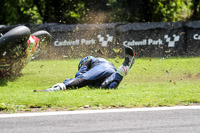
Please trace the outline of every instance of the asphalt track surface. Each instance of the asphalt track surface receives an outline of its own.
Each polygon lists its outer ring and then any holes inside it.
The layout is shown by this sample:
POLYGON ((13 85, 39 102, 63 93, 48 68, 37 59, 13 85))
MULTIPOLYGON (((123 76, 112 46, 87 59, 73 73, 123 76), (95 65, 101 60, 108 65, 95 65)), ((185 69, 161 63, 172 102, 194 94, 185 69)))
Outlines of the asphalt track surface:
POLYGON ((181 106, 179 107, 151 108, 131 109, 121 109, 117 110, 115 109, 108 110, 76 111, 54 112, 44 113, 35 113, 13 114, 0 114, 0 133, 200 133, 200 106, 181 106))

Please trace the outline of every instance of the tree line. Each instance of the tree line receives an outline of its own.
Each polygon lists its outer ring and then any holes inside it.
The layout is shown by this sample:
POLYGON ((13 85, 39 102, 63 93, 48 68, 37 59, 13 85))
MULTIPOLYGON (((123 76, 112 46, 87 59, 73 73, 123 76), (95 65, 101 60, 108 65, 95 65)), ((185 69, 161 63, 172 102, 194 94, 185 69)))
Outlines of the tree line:
POLYGON ((45 23, 51 23, 51 22, 68 24, 81 23, 100 23, 123 22, 158 22, 162 21, 165 22, 188 21, 200 20, 200 0, 0 0, 0 24, 4 24, 9 25, 23 23, 32 23, 36 24, 45 23))

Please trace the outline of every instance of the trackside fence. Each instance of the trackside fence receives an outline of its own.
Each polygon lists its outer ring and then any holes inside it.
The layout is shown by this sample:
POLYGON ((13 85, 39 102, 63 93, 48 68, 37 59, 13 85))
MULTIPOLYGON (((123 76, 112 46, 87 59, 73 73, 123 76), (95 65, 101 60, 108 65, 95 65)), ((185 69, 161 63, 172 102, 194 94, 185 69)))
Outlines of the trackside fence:
MULTIPOLYGON (((46 48, 41 51, 38 58, 49 58, 53 59, 68 58, 72 58, 83 57, 88 55, 109 57, 112 58, 116 56, 123 57, 123 44, 131 46, 135 51, 137 57, 155 57, 178 56, 200 56, 200 21, 188 22, 184 22, 164 22, 142 23, 116 23, 94 24, 72 24, 72 25, 53 23, 47 23, 38 25, 30 24, 23 24, 30 28, 32 33, 39 30, 46 30, 52 35, 52 39, 51 44, 47 45, 46 48)), ((14 25, 10 26, 0 25, 0 33, 4 34, 4 33, 19 25, 14 25)))

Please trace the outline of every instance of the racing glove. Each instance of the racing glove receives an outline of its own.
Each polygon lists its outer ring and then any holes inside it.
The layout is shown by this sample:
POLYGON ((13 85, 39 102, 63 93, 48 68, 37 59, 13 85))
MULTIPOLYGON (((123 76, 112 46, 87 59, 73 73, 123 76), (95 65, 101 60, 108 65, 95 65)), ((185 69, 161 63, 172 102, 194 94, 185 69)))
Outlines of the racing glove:
POLYGON ((39 90, 34 90, 34 92, 47 92, 58 91, 62 90, 65 91, 66 89, 66 87, 64 83, 58 83, 53 86, 47 89, 39 90))

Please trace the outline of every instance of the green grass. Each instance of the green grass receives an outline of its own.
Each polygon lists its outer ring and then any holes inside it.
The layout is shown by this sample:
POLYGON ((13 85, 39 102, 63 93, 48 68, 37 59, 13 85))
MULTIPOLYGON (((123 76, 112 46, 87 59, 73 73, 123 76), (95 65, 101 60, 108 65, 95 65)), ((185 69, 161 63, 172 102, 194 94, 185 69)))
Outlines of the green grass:
MULTIPOLYGON (((48 88, 56 83, 62 82, 67 78, 71 78, 75 75, 79 61, 78 59, 62 60, 34 61, 30 62, 22 71, 20 76, 15 78, 8 78, 0 79, 0 111, 5 112, 31 111, 54 110, 70 110, 83 109, 84 105, 89 105, 89 109, 113 108, 124 107, 141 107, 164 106, 187 105, 196 104, 200 103, 200 57, 182 58, 178 57, 176 58, 170 58, 166 59, 160 58, 138 58, 127 76, 123 80, 117 89, 113 90, 84 87, 80 89, 46 93, 34 93, 33 90, 38 89, 43 89, 48 88)), ((117 68, 123 61, 122 59, 109 59, 109 61, 113 62, 117 68)))

